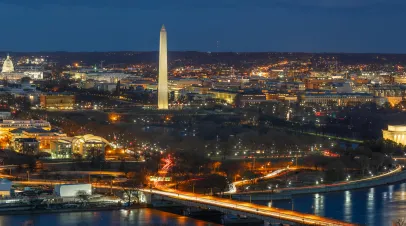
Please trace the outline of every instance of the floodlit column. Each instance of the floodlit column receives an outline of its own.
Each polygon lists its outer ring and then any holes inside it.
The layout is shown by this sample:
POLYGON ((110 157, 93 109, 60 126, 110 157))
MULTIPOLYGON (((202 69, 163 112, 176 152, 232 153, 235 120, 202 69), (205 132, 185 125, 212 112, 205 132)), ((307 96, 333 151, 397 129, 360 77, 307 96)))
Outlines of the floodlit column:
POLYGON ((160 39, 159 60, 159 67, 158 88, 158 109, 168 109, 168 83, 167 60, 167 35, 165 27, 163 25, 160 32, 160 39))

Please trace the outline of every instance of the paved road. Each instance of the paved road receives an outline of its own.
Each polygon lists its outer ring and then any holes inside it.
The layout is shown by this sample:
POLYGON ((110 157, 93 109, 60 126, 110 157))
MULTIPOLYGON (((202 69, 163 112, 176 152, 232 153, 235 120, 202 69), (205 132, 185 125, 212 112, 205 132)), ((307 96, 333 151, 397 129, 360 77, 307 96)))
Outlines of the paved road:
MULTIPOLYGON (((345 185, 356 184, 361 182, 370 181, 387 177, 389 177, 396 174, 401 172, 403 167, 399 166, 397 168, 389 172, 374 176, 369 177, 364 179, 354 180, 344 181, 332 184, 324 184, 311 186, 295 187, 278 189, 273 191, 277 191, 279 195, 280 194, 285 192, 287 193, 293 191, 309 190, 313 189, 328 188, 339 187, 345 185)), ((240 194, 253 194, 268 193, 272 190, 264 190, 262 191, 252 191, 237 193, 240 194)))
MULTIPOLYGON (((217 207, 223 209, 227 209, 232 212, 233 211, 249 213, 260 217, 267 217, 305 224, 308 225, 327 225, 331 226, 336 225, 349 226, 356 225, 349 223, 310 214, 305 214, 297 212, 269 207, 259 205, 246 202, 237 201, 229 199, 220 198, 213 196, 202 195, 193 193, 183 192, 171 189, 162 190, 152 189, 140 189, 140 191, 151 194, 162 196, 181 201, 186 201, 189 203, 204 204, 208 206, 217 207)), ((70 183, 61 181, 58 182, 54 181, 37 180, 35 181, 15 181, 14 184, 35 185, 54 185, 58 183, 70 183)), ((124 188, 117 186, 100 185, 93 184, 94 187, 121 190, 124 188)))

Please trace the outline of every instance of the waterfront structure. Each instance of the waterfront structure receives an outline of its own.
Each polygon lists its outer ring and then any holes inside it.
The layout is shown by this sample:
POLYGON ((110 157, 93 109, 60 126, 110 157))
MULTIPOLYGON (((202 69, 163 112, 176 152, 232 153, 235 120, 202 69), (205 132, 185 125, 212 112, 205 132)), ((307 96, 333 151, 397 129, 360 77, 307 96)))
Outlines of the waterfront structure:
POLYGON ((41 108, 48 109, 73 109, 75 102, 75 96, 73 95, 60 95, 46 94, 40 96, 40 104, 41 108))
POLYGON ((92 195, 92 185, 90 184, 61 184, 59 185, 55 185, 55 187, 54 191, 56 196, 64 198, 73 197, 77 197, 78 192, 83 192, 87 194, 88 195, 92 195))
POLYGON ((12 61, 9 56, 8 54, 7 57, 3 64, 2 69, 2 73, 10 73, 14 72, 14 66, 12 61))
POLYGON ((158 88, 158 109, 168 109, 168 74, 167 69, 168 71, 167 64, 167 33, 165 28, 163 24, 160 33, 160 38, 159 59, 159 67, 158 88))
POLYGON ((389 140, 393 141, 399 144, 406 145, 406 125, 388 125, 388 129, 387 130, 383 130, 383 138, 389 140))

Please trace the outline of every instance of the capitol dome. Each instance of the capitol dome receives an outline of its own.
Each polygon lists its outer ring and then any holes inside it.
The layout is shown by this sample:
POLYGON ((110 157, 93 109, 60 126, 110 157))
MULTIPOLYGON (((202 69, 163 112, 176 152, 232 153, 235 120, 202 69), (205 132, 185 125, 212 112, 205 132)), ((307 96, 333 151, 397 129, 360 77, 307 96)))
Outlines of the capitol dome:
POLYGON ((8 54, 7 57, 3 64, 2 71, 2 73, 9 73, 14 72, 14 67, 13 63, 10 58, 8 54))

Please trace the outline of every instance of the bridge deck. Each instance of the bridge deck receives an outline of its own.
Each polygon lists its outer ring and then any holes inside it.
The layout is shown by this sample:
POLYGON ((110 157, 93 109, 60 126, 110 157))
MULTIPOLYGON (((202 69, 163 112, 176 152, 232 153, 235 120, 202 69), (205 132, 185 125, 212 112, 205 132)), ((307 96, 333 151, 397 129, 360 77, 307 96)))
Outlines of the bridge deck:
POLYGON ((305 214, 293 211, 280 209, 244 202, 210 196, 199 195, 191 193, 181 192, 174 190, 169 190, 165 191, 150 189, 143 189, 144 192, 168 198, 175 201, 179 201, 188 204, 194 204, 197 206, 201 206, 231 213, 241 213, 271 222, 275 219, 280 219, 285 221, 298 223, 308 225, 327 225, 331 226, 340 225, 345 226, 356 225, 354 224, 309 214, 305 214))

